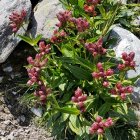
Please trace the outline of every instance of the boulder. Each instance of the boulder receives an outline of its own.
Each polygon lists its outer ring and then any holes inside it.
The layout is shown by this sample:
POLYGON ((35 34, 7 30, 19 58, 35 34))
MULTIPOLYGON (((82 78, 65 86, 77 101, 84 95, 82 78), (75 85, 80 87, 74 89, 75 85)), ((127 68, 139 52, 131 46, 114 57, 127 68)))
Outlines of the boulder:
MULTIPOLYGON (((0 63, 4 62, 10 54, 18 44, 20 40, 19 38, 12 33, 11 27, 9 27, 9 15, 14 11, 20 11, 24 8, 27 12, 27 17, 26 15, 27 20, 29 19, 31 11, 31 5, 30 0, 0 0, 0 20, 1 18, 0 25, 0 63)), ((26 29, 27 29, 28 24, 24 25, 25 30, 22 28, 21 27, 17 33, 18 34, 24 34, 26 29)))
MULTIPOLYGON (((112 30, 110 34, 110 38, 111 37, 117 38, 117 42, 115 46, 109 46, 115 50, 116 56, 117 58, 121 57, 122 52, 126 52, 128 53, 132 51, 135 52, 135 57, 134 59, 136 63, 136 68, 135 66, 136 71, 132 70, 130 70, 127 72, 127 76, 128 78, 132 78, 136 77, 140 75, 140 41, 134 34, 127 30, 120 27, 115 26, 112 30)), ((134 90, 134 94, 132 94, 132 96, 133 102, 138 103, 140 103, 140 79, 138 79, 135 84, 134 90)))
POLYGON ((56 15, 58 12, 63 10, 62 5, 59 1, 60 0, 43 0, 39 2, 34 9, 34 13, 32 17, 32 21, 31 24, 32 28, 31 28, 30 32, 34 38, 37 34, 41 34, 46 38, 50 38, 53 33, 53 32, 56 27, 55 25, 59 22, 58 21, 56 15))

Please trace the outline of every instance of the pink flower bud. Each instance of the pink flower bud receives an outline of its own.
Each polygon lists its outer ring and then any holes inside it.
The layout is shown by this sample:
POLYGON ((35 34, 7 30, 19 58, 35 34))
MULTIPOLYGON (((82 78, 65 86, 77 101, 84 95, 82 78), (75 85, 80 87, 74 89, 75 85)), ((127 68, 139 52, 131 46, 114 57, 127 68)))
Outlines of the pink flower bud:
POLYGON ((104 127, 104 122, 99 122, 99 127, 104 127))
POLYGON ((98 123, 102 121, 102 117, 101 116, 97 116, 96 118, 96 122, 98 122, 98 123))
POLYGON ((123 52, 122 55, 123 60, 127 60, 127 53, 125 52, 123 52))
POLYGON ((101 128, 100 127, 97 131, 97 134, 103 134, 104 132, 105 131, 101 128))
POLYGON ((97 65, 97 67, 100 71, 101 68, 103 68, 102 63, 100 61, 97 65))
POLYGON ((130 67, 134 68, 136 66, 135 61, 131 61, 130 63, 130 67))
POLYGON ((71 99, 72 101, 76 103, 77 101, 78 103, 78 99, 77 98, 73 96, 71 99))
POLYGON ((133 91, 133 87, 129 86, 127 88, 127 92, 130 93, 134 92, 133 91))
POLYGON ((78 99, 79 103, 81 100, 82 102, 86 100, 87 98, 87 96, 85 95, 81 95, 83 96, 79 96, 78 99))
POLYGON ((46 95, 41 95, 40 98, 41 101, 46 100, 46 95))
POLYGON ((79 108, 83 108, 84 107, 84 103, 82 102, 78 102, 77 105, 79 108))
POLYGON ((118 68, 119 70, 123 70, 125 67, 125 65, 123 64, 118 64, 118 68))
POLYGON ((117 89, 121 89, 122 88, 122 84, 121 83, 117 83, 116 85, 117 89))
POLYGON ((121 97, 122 100, 125 100, 126 98, 126 94, 125 93, 121 93, 120 97, 121 97))
POLYGON ((92 126, 89 130, 89 134, 94 134, 96 132, 93 128, 92 130, 92 126))
POLYGON ((106 72, 106 76, 110 76, 114 74, 114 71, 112 69, 108 69, 106 72))
POLYGON ((109 86, 109 82, 105 81, 104 80, 103 85, 104 87, 108 87, 109 86))
POLYGON ((97 72, 93 72, 92 75, 93 78, 99 78, 99 74, 97 72))
POLYGON ((95 130, 97 130, 99 127, 98 123, 96 122, 95 121, 92 125, 92 129, 95 130))
POLYGON ((135 56, 135 53, 134 52, 130 52, 129 55, 129 57, 131 58, 131 62, 134 58, 135 56))
POLYGON ((77 97, 77 98, 82 95, 82 89, 80 89, 79 86, 75 92, 75 97, 77 97))

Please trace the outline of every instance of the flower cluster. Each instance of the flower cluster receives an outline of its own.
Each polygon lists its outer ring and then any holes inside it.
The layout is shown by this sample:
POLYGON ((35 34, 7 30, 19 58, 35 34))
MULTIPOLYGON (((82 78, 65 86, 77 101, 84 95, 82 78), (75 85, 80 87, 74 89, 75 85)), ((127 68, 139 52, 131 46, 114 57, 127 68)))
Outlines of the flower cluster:
POLYGON ((85 12, 86 12, 93 15, 94 16, 96 16, 95 6, 93 5, 89 5, 85 4, 84 7, 85 12))
POLYGON ((51 49, 51 48, 50 44, 48 44, 46 45, 44 41, 40 41, 39 44, 39 49, 42 56, 49 53, 51 49))
POLYGON ((119 70, 123 70, 131 68, 134 69, 135 65, 136 65, 134 60, 135 54, 134 52, 130 52, 128 55, 125 51, 123 54, 122 52, 122 58, 124 62, 123 64, 119 64, 118 67, 119 70))
POLYGON ((119 81, 115 86, 115 88, 113 89, 111 89, 110 93, 114 95, 118 95, 122 100, 125 100, 126 99, 126 95, 132 93, 133 91, 133 87, 129 86, 124 86, 126 87, 122 86, 122 85, 119 81))
POLYGON ((101 0, 87 0, 85 1, 89 4, 97 5, 100 1, 101 0))
POLYGON ((36 54, 35 59, 33 59, 30 55, 27 59, 28 63, 30 64, 29 68, 27 68, 28 75, 30 79, 27 83, 29 86, 36 84, 37 86, 37 88, 35 92, 34 93, 35 96, 39 96, 40 98, 41 103, 44 104, 46 101, 47 96, 50 92, 49 93, 50 89, 46 87, 40 77, 40 73, 42 68, 43 67, 45 66, 48 60, 49 59, 45 58, 45 55, 49 53, 50 49, 50 44, 46 45, 44 41, 40 41, 39 46, 39 53, 36 54))
POLYGON ((79 108, 81 112, 85 112, 85 108, 84 101, 86 101, 87 97, 87 95, 83 95, 82 91, 83 90, 78 87, 76 91, 75 90, 75 95, 73 96, 71 100, 76 103, 78 108, 79 108))
POLYGON ((61 27, 64 26, 67 22, 68 21, 69 21, 72 16, 72 15, 71 11, 65 11, 63 12, 59 12, 57 15, 57 19, 58 17, 59 23, 55 25, 59 26, 57 27, 61 27))
POLYGON ((98 116, 97 117, 95 121, 91 126, 89 130, 90 135, 91 134, 95 134, 95 133, 99 134, 103 134, 106 128, 108 128, 112 126, 113 125, 113 121, 112 118, 109 117, 109 118, 104 121, 103 121, 102 117, 98 116))
POLYGON ((87 29, 89 28, 89 24, 87 20, 80 17, 78 18, 72 18, 71 21, 72 22, 76 25, 76 27, 79 32, 83 32, 87 29))
POLYGON ((20 13, 16 11, 12 12, 13 13, 9 16, 10 22, 10 27, 11 27, 13 32, 17 32, 22 25, 25 19, 26 15, 26 12, 23 8, 20 13))
POLYGON ((52 37, 51 37, 50 41, 53 43, 61 43, 63 39, 67 36, 66 32, 63 30, 59 32, 58 30, 55 30, 52 37))
POLYGON ((45 104, 46 103, 47 95, 50 94, 51 90, 50 88, 47 88, 43 83, 34 93, 35 96, 39 97, 42 104, 45 104))
POLYGON ((112 76, 114 73, 115 72, 111 69, 109 69, 105 71, 101 62, 100 61, 97 65, 98 72, 94 72, 92 73, 92 77, 96 79, 102 79, 103 81, 103 85, 104 87, 108 87, 109 86, 109 82, 107 81, 107 77, 110 76, 112 76))
POLYGON ((59 21, 58 25, 57 23, 56 26, 61 27, 65 25, 69 22, 69 23, 73 23, 76 27, 79 32, 83 32, 87 29, 89 28, 89 24, 87 20, 82 18, 83 17, 76 18, 72 17, 72 15, 71 11, 66 11, 62 12, 59 12, 57 15, 57 17, 59 21))
POLYGON ((91 52, 94 57, 99 56, 97 55, 102 55, 106 53, 106 49, 102 47, 103 45, 103 39, 101 38, 95 43, 86 43, 85 46, 88 51, 91 52))

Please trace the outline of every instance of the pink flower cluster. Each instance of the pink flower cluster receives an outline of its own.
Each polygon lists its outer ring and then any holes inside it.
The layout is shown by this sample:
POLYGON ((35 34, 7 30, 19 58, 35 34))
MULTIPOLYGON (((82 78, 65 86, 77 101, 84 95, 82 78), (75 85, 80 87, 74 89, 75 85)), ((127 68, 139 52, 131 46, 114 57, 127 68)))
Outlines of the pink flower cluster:
POLYGON ((26 15, 26 12, 23 8, 20 13, 16 11, 12 12, 13 13, 9 16, 10 22, 10 27, 11 27, 13 32, 17 32, 22 25, 25 19, 26 15))
POLYGON ((85 1, 89 4, 97 5, 100 1, 101 0, 87 0, 85 1))
POLYGON ((93 15, 94 16, 96 16, 96 13, 95 9, 96 5, 101 1, 99 0, 86 0, 86 5, 85 3, 84 8, 85 12, 86 12, 93 15))
POLYGON ((89 24, 87 20, 80 17, 79 18, 75 19, 77 18, 72 18, 71 21, 75 24, 77 29, 79 32, 83 32, 87 29, 89 28, 89 24))
POLYGON ((49 53, 51 49, 51 48, 50 44, 48 44, 46 45, 44 41, 40 41, 39 44, 39 49, 42 56, 49 53))
POLYGON ((58 30, 55 30, 53 35, 50 40, 52 43, 61 43, 63 39, 67 36, 66 32, 63 30, 59 32, 58 30))
POLYGON ((93 15, 94 16, 96 16, 95 6, 93 5, 89 5, 85 4, 84 7, 85 12, 86 12, 93 15))
POLYGON ((82 18, 81 17, 77 18, 72 17, 72 15, 71 11, 65 11, 63 12, 59 12, 57 15, 57 17, 60 22, 57 24, 56 25, 56 26, 61 27, 65 25, 66 25, 67 22, 75 24, 76 27, 79 32, 83 32, 87 29, 89 28, 89 24, 87 20, 82 18))
POLYGON ((122 58, 124 61, 124 63, 123 64, 119 64, 118 67, 119 70, 123 70, 127 68, 131 68, 134 69, 135 65, 136 65, 134 60, 135 54, 134 52, 130 52, 128 55, 125 51, 123 54, 122 52, 122 58))
POLYGON ((51 90, 50 88, 47 88, 43 83, 34 93, 35 96, 39 97, 42 104, 45 104, 46 103, 47 95, 50 94, 51 90))
POLYGON ((113 90, 112 88, 110 92, 110 93, 114 95, 118 95, 122 100, 125 100, 128 93, 129 93, 129 94, 133 92, 133 87, 129 86, 124 86, 126 87, 122 86, 122 84, 118 82, 113 90))
POLYGON ((78 108, 79 108, 81 112, 85 112, 86 110, 85 111, 85 106, 84 101, 86 101, 87 97, 87 95, 85 95, 82 93, 82 89, 80 89, 79 86, 75 92, 75 95, 73 96, 71 100, 75 103, 76 103, 78 108))
POLYGON ((112 126, 113 125, 113 121, 112 118, 109 117, 109 118, 104 121, 103 121, 102 117, 98 116, 97 117, 95 121, 91 126, 89 130, 90 135, 91 134, 96 134, 94 133, 99 134, 103 134, 106 128, 108 128, 112 126))
POLYGON ((71 11, 65 11, 63 12, 59 12, 57 15, 57 19, 58 17, 59 23, 56 25, 59 27, 61 27, 67 23, 67 21, 69 21, 72 16, 72 15, 71 11))
POLYGON ((105 71, 101 62, 100 61, 97 65, 98 72, 94 72, 92 73, 92 77, 96 79, 102 79, 103 81, 103 85, 104 87, 108 87, 109 86, 109 82, 107 81, 107 77, 110 76, 112 76, 114 73, 115 72, 111 69, 107 69, 109 70, 105 71))
POLYGON ((95 43, 86 43, 85 46, 88 51, 91 52, 94 57, 99 56, 97 55, 102 55, 106 53, 106 49, 102 47, 103 45, 103 39, 101 38, 95 43))
POLYGON ((41 103, 44 104, 46 101, 47 96, 49 93, 50 89, 45 86, 43 82, 40 78, 40 74, 42 67, 44 67, 46 64, 48 60, 49 59, 45 58, 45 55, 49 53, 50 49, 50 44, 46 45, 44 41, 40 41, 39 46, 39 53, 36 54, 35 59, 33 59, 30 55, 27 59, 28 63, 30 64, 29 68, 27 68, 28 75, 30 79, 27 83, 29 86, 36 84, 37 85, 37 89, 34 94, 35 96, 39 96, 40 98, 41 103))

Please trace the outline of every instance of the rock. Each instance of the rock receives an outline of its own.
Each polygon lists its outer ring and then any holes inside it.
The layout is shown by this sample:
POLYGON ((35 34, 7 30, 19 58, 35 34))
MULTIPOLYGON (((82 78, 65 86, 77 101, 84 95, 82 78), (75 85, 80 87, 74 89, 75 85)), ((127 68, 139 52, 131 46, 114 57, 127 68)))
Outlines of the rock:
POLYGON ((31 110, 36 116, 41 117, 42 116, 42 112, 43 113, 41 108, 33 108, 32 106, 31 110))
MULTIPOLYGON (((132 78, 136 77, 140 75, 140 40, 133 34, 129 31, 120 27, 117 27, 117 26, 113 28, 111 32, 110 37, 118 38, 117 39, 118 41, 116 45, 114 46, 110 46, 115 50, 116 56, 117 58, 121 57, 122 52, 131 52, 131 51, 135 52, 135 56, 134 60, 136 61, 136 68, 135 66, 136 71, 132 70, 130 70, 127 72, 127 76, 128 78, 132 78)), ((138 79, 135 85, 134 90, 134 94, 132 94, 132 96, 133 102, 138 103, 140 103, 140 79, 138 79)))
POLYGON ((42 34, 43 36, 43 37, 47 38, 51 37, 52 34, 54 29, 56 28, 55 24, 59 22, 58 21, 56 17, 56 15, 58 12, 63 10, 62 7, 61 2, 60 4, 59 0, 43 0, 39 3, 38 4, 34 9, 34 16, 33 14, 31 25, 32 23, 32 27, 30 31, 33 37, 37 36, 37 34, 42 34))
POLYGON ((132 25, 136 26, 140 26, 140 16, 139 16, 137 17, 136 17, 132 23, 132 25))
MULTIPOLYGON (((26 17, 28 21, 31 11, 31 5, 30 0, 0 0, 0 15, 1 19, 0 26, 0 63, 4 62, 13 50, 17 45, 19 43, 20 39, 13 34, 11 28, 9 26, 9 15, 14 11, 19 11, 23 9, 24 8, 27 12, 27 17, 26 17)), ((18 34, 23 34, 26 32, 22 29, 24 28, 22 28, 21 27, 17 33, 18 34)), ((28 25, 26 25, 28 24, 24 25, 24 27, 26 30, 28 25)))

